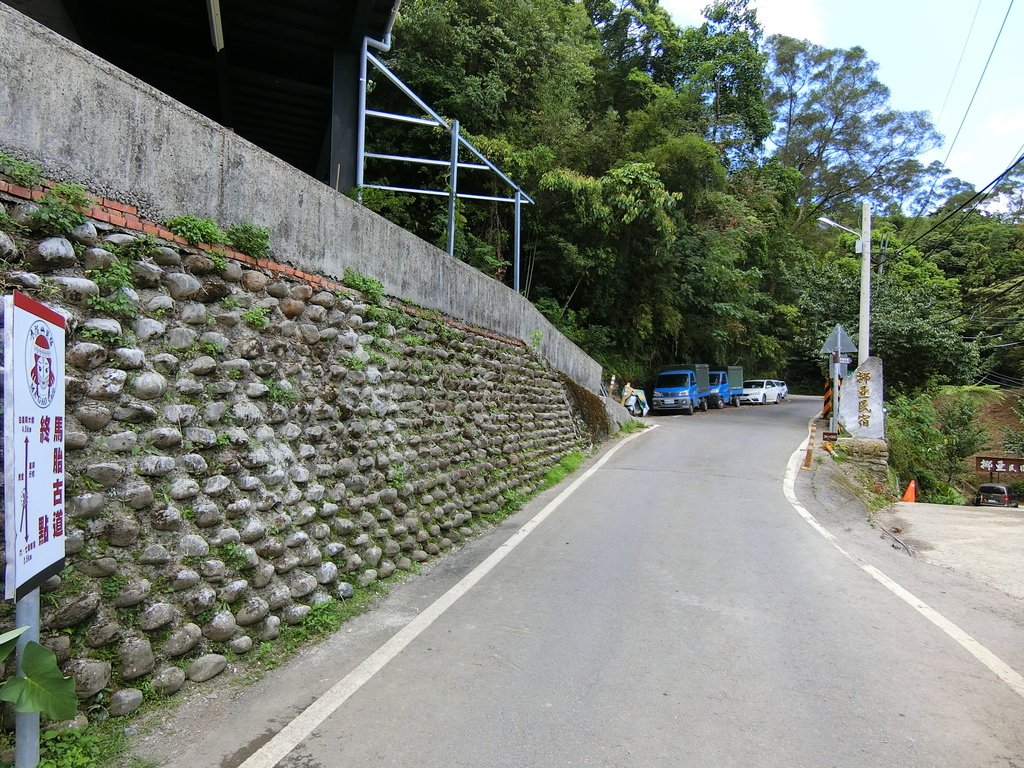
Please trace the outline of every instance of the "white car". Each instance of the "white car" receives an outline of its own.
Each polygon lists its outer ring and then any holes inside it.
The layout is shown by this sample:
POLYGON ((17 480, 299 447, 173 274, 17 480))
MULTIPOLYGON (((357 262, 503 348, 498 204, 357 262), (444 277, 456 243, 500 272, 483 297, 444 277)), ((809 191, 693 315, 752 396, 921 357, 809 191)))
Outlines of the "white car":
POLYGON ((784 399, 788 398, 788 387, 785 381, 779 380, 772 380, 782 392, 782 398, 784 399))
POLYGON ((741 403, 764 404, 769 403, 780 404, 785 396, 784 391, 776 380, 764 379, 744 380, 743 389, 740 399, 741 403))

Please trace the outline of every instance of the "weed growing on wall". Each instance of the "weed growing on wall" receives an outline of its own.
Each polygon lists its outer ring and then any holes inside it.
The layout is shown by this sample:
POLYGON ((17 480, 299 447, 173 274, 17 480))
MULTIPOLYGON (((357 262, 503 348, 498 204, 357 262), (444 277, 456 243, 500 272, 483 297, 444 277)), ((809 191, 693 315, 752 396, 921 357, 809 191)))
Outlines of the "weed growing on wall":
POLYGON ((22 235, 29 235, 30 231, 26 226, 16 221, 0 205, 0 230, 11 233, 22 235))
MULTIPOLYGON (((120 343, 121 339, 116 333, 110 332, 99 328, 87 327, 79 327, 78 334, 85 340, 103 343, 120 343)), ((82 482, 92 482, 85 478, 82 482)))
POLYGON ((135 261, 142 260, 158 247, 159 243, 152 235, 146 233, 137 236, 131 241, 114 250, 112 246, 107 248, 112 251, 122 258, 129 261, 135 261))
POLYGON ((582 452, 577 450, 572 452, 565 456, 553 467, 546 472, 541 481, 539 486, 538 491, 545 490, 556 485, 577 470, 585 460, 586 456, 582 452))
POLYGON ((40 167, 31 163, 21 161, 0 151, 0 172, 11 178, 16 184, 28 188, 36 186, 41 180, 42 172, 40 167))
POLYGON ((103 753, 100 737, 95 734, 75 729, 68 729, 61 731, 47 731, 40 736, 40 768, 89 768, 100 764, 99 760, 103 753))
POLYGON ((432 330, 439 338, 448 341, 458 340, 464 336, 463 332, 440 320, 433 322, 432 330))
POLYGON ((171 232, 183 238, 189 243, 193 245, 204 243, 212 245, 225 243, 225 236, 214 221, 189 215, 184 215, 165 221, 165 224, 171 232))
POLYGON ((227 261, 225 253, 221 250, 216 249, 207 252, 207 256, 214 265, 217 270, 222 271, 227 268, 227 261))
POLYGON ((225 238, 228 245, 240 252, 255 258, 267 258, 269 253, 270 239, 270 233, 269 228, 257 226, 250 222, 245 222, 228 227, 225 238))
POLYGON ((376 305, 372 305, 367 307, 364 313, 364 318, 370 321, 379 322, 387 320, 389 313, 385 308, 376 305))
POLYGON ((135 305, 124 289, 131 289, 131 268, 128 262, 115 257, 108 266, 88 271, 89 276, 100 288, 107 295, 96 295, 87 297, 89 306, 101 313, 119 315, 130 318, 135 312, 135 305))
POLYGON ((272 379, 264 379, 263 383, 268 388, 267 397, 273 401, 283 405, 289 405, 294 404, 298 397, 297 392, 292 388, 272 379))
POLYGON ((365 370, 367 365, 367 361, 355 356, 350 356, 346 357, 342 357, 336 362, 352 370, 359 371, 365 370))
POLYGON ((249 558, 240 545, 233 541, 229 541, 220 546, 220 558, 226 565, 240 571, 246 568, 250 563, 249 558))
POLYGON ((120 594, 128 583, 128 579, 119 574, 115 574, 105 577, 101 581, 101 593, 107 597, 115 597, 120 594))
POLYGON ((346 268, 343 279, 343 283, 347 286, 361 292, 369 299, 375 303, 379 304, 384 301, 383 284, 379 281, 361 274, 350 268, 346 268))
POLYGON ((255 329, 260 330, 266 328, 269 323, 268 316, 270 312, 269 308, 263 307, 255 306, 245 310, 242 314, 242 319, 249 325, 255 329))
POLYGON ((37 202, 37 208, 28 215, 36 222, 36 227, 41 233, 52 236, 65 236, 87 220, 81 209, 90 205, 91 200, 80 185, 63 183, 56 185, 37 202))

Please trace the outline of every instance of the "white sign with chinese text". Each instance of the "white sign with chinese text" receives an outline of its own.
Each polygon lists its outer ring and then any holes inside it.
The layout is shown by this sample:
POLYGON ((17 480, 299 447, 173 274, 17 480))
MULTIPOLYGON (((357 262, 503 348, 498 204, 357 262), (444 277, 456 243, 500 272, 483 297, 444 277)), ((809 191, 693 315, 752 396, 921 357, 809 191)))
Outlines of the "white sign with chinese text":
POLYGON ((20 598, 64 568, 64 459, 65 317, 20 293, 3 297, 5 543, 6 547, 5 599, 20 598))
POLYGON ((1024 459, 1017 458, 997 457, 976 457, 975 461, 976 465, 975 468, 976 472, 985 472, 1003 474, 1019 474, 1024 473, 1024 459))
POLYGON ((853 437, 880 439, 885 439, 884 422, 882 359, 877 357, 869 357, 852 373, 848 374, 843 378, 839 396, 839 423, 853 437))

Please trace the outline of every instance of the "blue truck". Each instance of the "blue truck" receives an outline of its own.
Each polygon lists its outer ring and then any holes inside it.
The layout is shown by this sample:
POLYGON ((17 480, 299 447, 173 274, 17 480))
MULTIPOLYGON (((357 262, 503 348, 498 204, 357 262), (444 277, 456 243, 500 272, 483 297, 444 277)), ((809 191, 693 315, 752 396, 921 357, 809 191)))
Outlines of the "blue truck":
POLYGON ((654 413, 670 411, 681 411, 692 415, 695 409, 708 410, 711 387, 709 379, 709 366, 705 364, 676 364, 661 367, 657 376, 650 407, 654 413))
POLYGON ((710 394, 708 398, 710 406, 721 409, 727 404, 739 406, 743 388, 743 370, 741 366, 730 366, 725 370, 709 371, 710 394))

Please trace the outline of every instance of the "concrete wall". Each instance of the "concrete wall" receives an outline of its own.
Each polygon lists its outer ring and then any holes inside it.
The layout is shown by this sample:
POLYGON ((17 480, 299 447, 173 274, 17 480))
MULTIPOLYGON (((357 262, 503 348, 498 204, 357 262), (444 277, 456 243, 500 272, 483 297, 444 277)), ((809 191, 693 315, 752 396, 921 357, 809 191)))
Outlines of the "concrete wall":
POLYGON ((157 220, 188 214, 214 219, 224 227, 247 220, 271 229, 273 258, 309 272, 340 279, 346 267, 381 281, 387 293, 525 341, 534 331, 542 331, 541 351, 552 365, 592 391, 600 390, 601 367, 564 337, 536 309, 515 292, 362 207, 310 177, 7 6, 0 6, 0 149, 42 167, 47 178, 80 183, 91 192, 138 206, 143 216, 157 220))

